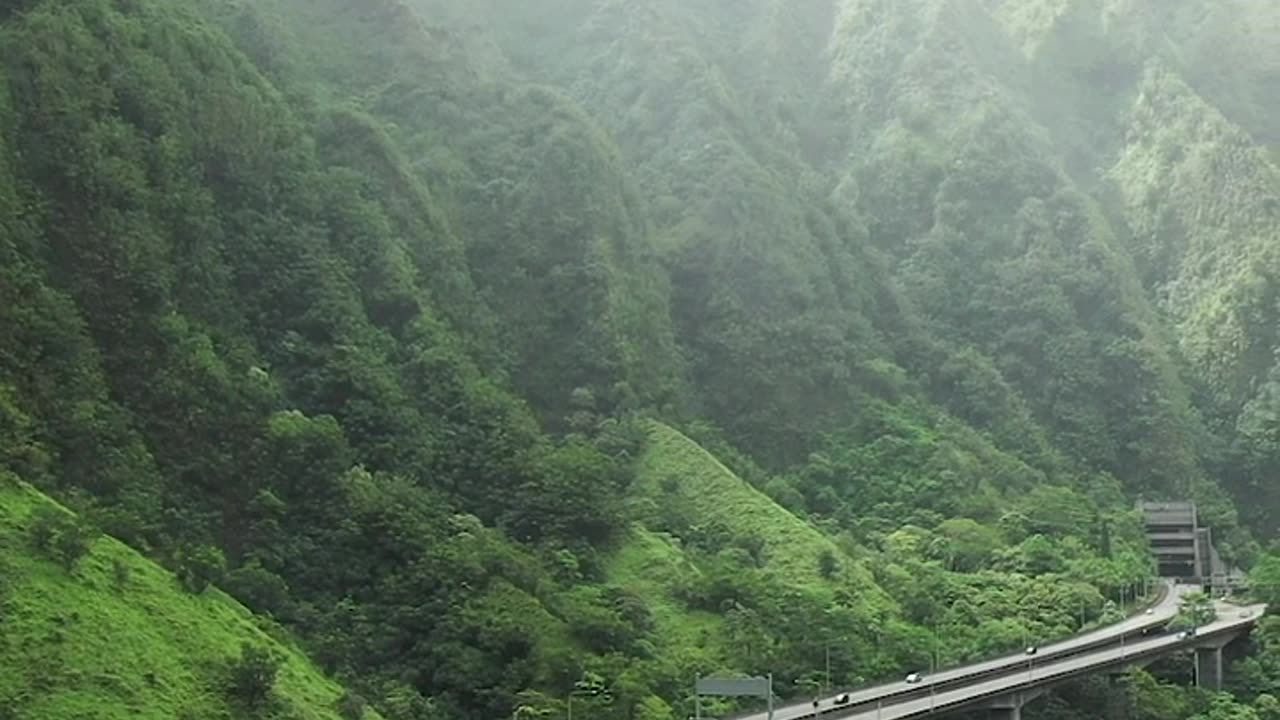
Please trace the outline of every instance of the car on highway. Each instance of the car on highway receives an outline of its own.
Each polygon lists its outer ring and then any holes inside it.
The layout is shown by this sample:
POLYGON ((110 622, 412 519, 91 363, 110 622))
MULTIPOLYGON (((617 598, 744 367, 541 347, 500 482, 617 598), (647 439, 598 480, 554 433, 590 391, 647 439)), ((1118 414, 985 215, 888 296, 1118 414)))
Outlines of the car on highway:
POLYGON ((846 693, 838 695, 834 698, 833 704, 838 705, 844 705, 849 703, 851 699, 850 694, 846 693))
POLYGON ((1035 656, 1038 652, 1038 646, 1028 646, 1025 650, 1025 654, 1029 656, 1035 656))
POLYGON ((1156 609, 1152 608, 1148 608, 1145 612, 1146 615, 1154 615, 1156 609))
POLYGON ((905 681, 908 684, 917 684, 921 682, 923 678, 920 673, 912 673, 906 676, 905 681))
POLYGON ((1196 629, 1192 628, 1184 630, 1178 634, 1178 639, 1188 639, 1196 637, 1196 629))

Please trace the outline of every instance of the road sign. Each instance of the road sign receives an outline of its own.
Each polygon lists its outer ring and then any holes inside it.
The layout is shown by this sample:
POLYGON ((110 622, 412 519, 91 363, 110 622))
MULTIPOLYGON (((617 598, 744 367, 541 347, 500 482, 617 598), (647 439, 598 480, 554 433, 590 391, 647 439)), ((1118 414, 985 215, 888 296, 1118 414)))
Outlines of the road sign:
POLYGON ((736 678, 722 678, 708 677, 698 679, 696 685, 696 692, 701 695, 732 696, 747 696, 768 697, 770 693, 770 678, 762 677, 736 678))
POLYGON ((773 720, 773 704, 772 675, 764 677, 732 678, 718 678, 712 677, 698 678, 695 683, 696 719, 701 720, 701 699, 702 695, 727 696, 756 696, 766 698, 768 703, 767 719, 773 720))

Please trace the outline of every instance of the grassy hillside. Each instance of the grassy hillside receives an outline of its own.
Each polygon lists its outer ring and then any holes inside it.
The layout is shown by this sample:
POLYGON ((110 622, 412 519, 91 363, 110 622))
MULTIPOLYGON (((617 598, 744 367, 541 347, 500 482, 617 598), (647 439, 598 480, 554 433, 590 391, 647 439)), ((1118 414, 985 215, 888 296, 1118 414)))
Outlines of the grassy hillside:
POLYGON ((749 551, 759 556, 758 566, 770 580, 787 586, 830 595, 837 587, 854 587, 871 590, 869 600, 882 607, 889 601, 878 589, 870 573, 861 565, 846 558, 830 576, 824 576, 820 569, 820 558, 826 554, 839 558, 844 555, 833 541, 807 522, 797 517, 737 476, 706 450, 679 432, 665 425, 655 423, 651 426, 650 443, 641 460, 635 490, 656 503, 666 522, 692 529, 702 535, 719 535, 751 542, 758 538, 760 546, 749 551))
POLYGON ((637 524, 606 562, 606 574, 609 582, 631 589, 644 599, 653 616, 657 636, 673 647, 693 647, 701 645, 712 658, 724 657, 725 649, 717 640, 723 629, 723 618, 710 611, 693 611, 684 606, 675 596, 676 589, 691 576, 699 576, 703 572, 683 551, 677 538, 665 533, 657 533, 637 524))
POLYGON ((188 720, 243 717, 245 711, 227 696, 227 670, 245 642, 268 649, 281 660, 272 705, 262 717, 303 720, 337 720, 342 688, 327 678, 299 651, 272 638, 245 608, 212 587, 198 596, 184 591, 173 575, 111 538, 99 537, 71 570, 32 549, 32 522, 39 509, 61 508, 30 486, 0 475, 0 557, 3 561, 0 594, 0 705, 13 720, 127 719, 188 720))
POLYGON ((828 535, 748 484, 697 443, 667 425, 655 422, 648 424, 649 437, 627 500, 635 523, 604 561, 606 584, 627 589, 644 602, 652 618, 651 641, 664 657, 692 671, 763 671, 779 667, 812 668, 811 649, 819 637, 844 633, 851 646, 841 650, 861 657, 861 673, 895 672, 907 659, 863 645, 873 637, 872 628, 895 622, 899 610, 866 568, 845 553, 828 535))
POLYGON ((830 537, 745 482, 706 450, 670 426, 651 423, 649 442, 641 459, 629 501, 638 521, 606 561, 607 581, 639 594, 653 613, 657 640, 674 652, 677 648, 702 647, 705 662, 726 663, 735 655, 727 640, 725 616, 716 610, 699 608, 684 595, 692 583, 712 582, 727 554, 749 566, 744 572, 756 574, 767 584, 812 596, 817 603, 830 604, 840 591, 856 593, 866 601, 864 607, 887 613, 895 607, 869 572, 839 549, 830 537), (833 562, 829 575, 822 574, 821 561, 825 555, 833 562))

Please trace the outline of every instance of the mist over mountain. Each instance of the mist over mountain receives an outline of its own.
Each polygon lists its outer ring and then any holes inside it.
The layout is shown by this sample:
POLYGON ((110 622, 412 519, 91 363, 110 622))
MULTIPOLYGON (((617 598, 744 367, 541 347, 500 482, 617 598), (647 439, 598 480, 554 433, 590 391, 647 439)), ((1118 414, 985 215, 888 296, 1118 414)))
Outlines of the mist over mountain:
MULTIPOLYGON (((26 533, 45 492, 76 511, 78 524, 122 541, 177 574, 219 586, 346 688, 342 703, 394 720, 566 713, 622 720, 672 720, 693 715, 692 677, 713 672, 772 673, 789 698, 1011 651, 1123 616, 1155 573, 1135 500, 1194 500, 1225 561, 1254 573, 1255 594, 1279 589, 1280 350, 1280 10, 1257 0, 271 0, 21 0, 0 9, 0 485, 0 518, 26 533)), ((1231 675, 1232 700, 1186 687, 1177 662, 1067 687, 1026 712, 1039 718, 1274 718, 1280 689, 1280 628, 1265 623, 1231 675)), ((49 681, 0 671, 0 700, 25 720, 76 688, 148 707, 149 690, 101 681, 100 644, 47 659, 49 681)), ((63 572, 45 547, 4 541, 21 563, 7 596, 19 619, 47 615, 44 573, 63 572)), ((313 718, 310 696, 283 690, 253 712, 313 718)), ((29 651, 41 630, 0 615, 0 646, 29 651)), ((212 649, 196 685, 217 696, 223 659, 212 649)), ((243 706, 193 701, 186 718, 224 718, 243 706)), ((102 592, 72 561, 69 579, 102 592)))

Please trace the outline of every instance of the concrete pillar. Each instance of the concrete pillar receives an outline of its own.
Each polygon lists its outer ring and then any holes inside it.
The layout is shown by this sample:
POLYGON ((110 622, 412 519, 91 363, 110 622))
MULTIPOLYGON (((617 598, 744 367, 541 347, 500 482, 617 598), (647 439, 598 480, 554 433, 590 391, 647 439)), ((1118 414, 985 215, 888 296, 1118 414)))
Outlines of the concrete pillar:
POLYGON ((1015 692, 1007 695, 994 698, 987 703, 985 708, 988 720, 1021 720, 1021 711, 1024 706, 1045 692, 1044 688, 1036 688, 1031 690, 1015 692))
POLYGON ((1223 652, 1222 647, 1216 648, 1197 648, 1195 654, 1197 686, 1207 689, 1217 691, 1222 689, 1224 670, 1223 652))

